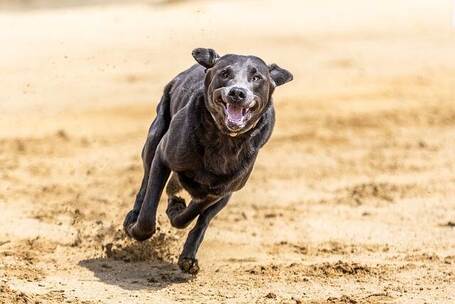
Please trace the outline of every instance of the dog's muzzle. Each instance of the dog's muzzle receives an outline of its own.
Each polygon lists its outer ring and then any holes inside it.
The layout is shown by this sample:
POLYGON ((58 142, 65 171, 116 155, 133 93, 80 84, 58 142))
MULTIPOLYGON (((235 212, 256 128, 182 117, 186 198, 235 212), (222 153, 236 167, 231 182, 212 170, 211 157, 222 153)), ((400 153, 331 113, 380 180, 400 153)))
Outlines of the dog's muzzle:
POLYGON ((245 127, 257 108, 257 102, 255 97, 241 88, 234 87, 227 90, 224 88, 218 90, 213 94, 214 102, 222 107, 224 115, 224 123, 227 129, 233 134, 237 134, 245 127))

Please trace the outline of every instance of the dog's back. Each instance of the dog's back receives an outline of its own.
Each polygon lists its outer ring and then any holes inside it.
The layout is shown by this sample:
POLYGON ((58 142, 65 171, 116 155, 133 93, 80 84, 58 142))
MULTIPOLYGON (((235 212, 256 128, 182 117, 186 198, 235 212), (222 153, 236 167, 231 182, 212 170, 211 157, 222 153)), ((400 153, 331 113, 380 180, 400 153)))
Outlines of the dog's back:
POLYGON ((203 94, 204 86, 204 80, 205 76, 204 69, 201 65, 195 64, 188 69, 177 75, 170 83, 169 97, 170 107, 170 113, 172 117, 174 115, 189 102, 193 99, 193 97, 199 94, 203 94))

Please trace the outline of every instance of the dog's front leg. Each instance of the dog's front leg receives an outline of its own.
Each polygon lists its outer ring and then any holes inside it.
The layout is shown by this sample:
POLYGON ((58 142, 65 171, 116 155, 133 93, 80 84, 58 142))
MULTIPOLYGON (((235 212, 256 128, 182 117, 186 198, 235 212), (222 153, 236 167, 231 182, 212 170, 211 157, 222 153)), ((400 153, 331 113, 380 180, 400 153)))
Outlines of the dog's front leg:
POLYGON ((151 167, 146 191, 143 203, 141 207, 137 221, 129 225, 126 229, 128 235, 139 241, 143 241, 149 238, 154 234, 156 227, 156 213, 160 197, 170 173, 170 169, 165 164, 162 160, 160 150, 158 149, 155 154, 151 167))
POLYGON ((168 206, 166 212, 170 221, 172 226, 176 228, 181 229, 185 228, 199 215, 205 210, 216 203, 224 197, 216 196, 210 196, 210 195, 202 199, 197 199, 193 198, 188 206, 186 206, 184 200, 178 197, 171 196, 168 201, 168 206))
POLYGON ((179 258, 178 264, 181 270, 185 272, 193 274, 197 274, 199 270, 198 262, 196 258, 196 255, 204 236, 206 230, 210 222, 216 215, 220 211, 225 207, 229 200, 232 194, 228 194, 206 209, 201 213, 193 229, 189 233, 182 252, 179 258))

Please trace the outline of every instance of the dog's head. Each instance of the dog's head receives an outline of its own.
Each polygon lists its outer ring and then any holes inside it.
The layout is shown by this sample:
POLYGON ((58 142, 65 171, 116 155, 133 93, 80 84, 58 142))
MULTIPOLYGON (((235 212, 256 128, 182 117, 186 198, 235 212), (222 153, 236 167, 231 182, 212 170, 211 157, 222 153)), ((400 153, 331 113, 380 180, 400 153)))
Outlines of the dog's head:
POLYGON ((193 56, 197 62, 206 68, 205 86, 206 100, 206 106, 219 129, 224 133, 233 136, 246 132, 255 126, 270 103, 272 94, 276 86, 282 85, 292 80, 293 77, 291 73, 275 64, 268 65, 261 59, 255 56, 227 55, 221 57, 212 49, 198 48, 193 51, 193 56))

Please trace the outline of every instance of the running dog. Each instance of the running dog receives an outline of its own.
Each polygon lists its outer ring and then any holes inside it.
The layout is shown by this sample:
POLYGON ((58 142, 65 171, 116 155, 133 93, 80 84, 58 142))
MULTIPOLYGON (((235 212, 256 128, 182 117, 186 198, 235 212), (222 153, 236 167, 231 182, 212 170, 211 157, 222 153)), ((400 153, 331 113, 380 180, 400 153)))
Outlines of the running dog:
POLYGON ((160 197, 165 186, 168 197, 168 206, 166 212, 173 227, 185 228, 198 216, 195 227, 190 231, 179 258, 178 265, 183 272, 196 274, 199 270, 196 254, 209 224, 216 214, 226 206, 233 192, 240 190, 246 183, 251 173, 259 151, 271 136, 275 121, 275 115, 272 100, 272 95, 276 87, 291 81, 293 77, 291 73, 275 64, 268 65, 258 57, 229 54, 221 57, 212 49, 199 48, 191 52, 197 63, 177 76, 165 87, 163 96, 157 107, 157 115, 149 130, 147 139, 142 151, 144 176, 132 210, 125 216, 124 229, 129 236, 139 241, 144 241, 154 234, 156 227, 156 213, 160 197), (178 194, 182 190, 187 191, 192 198, 188 205, 178 194))

